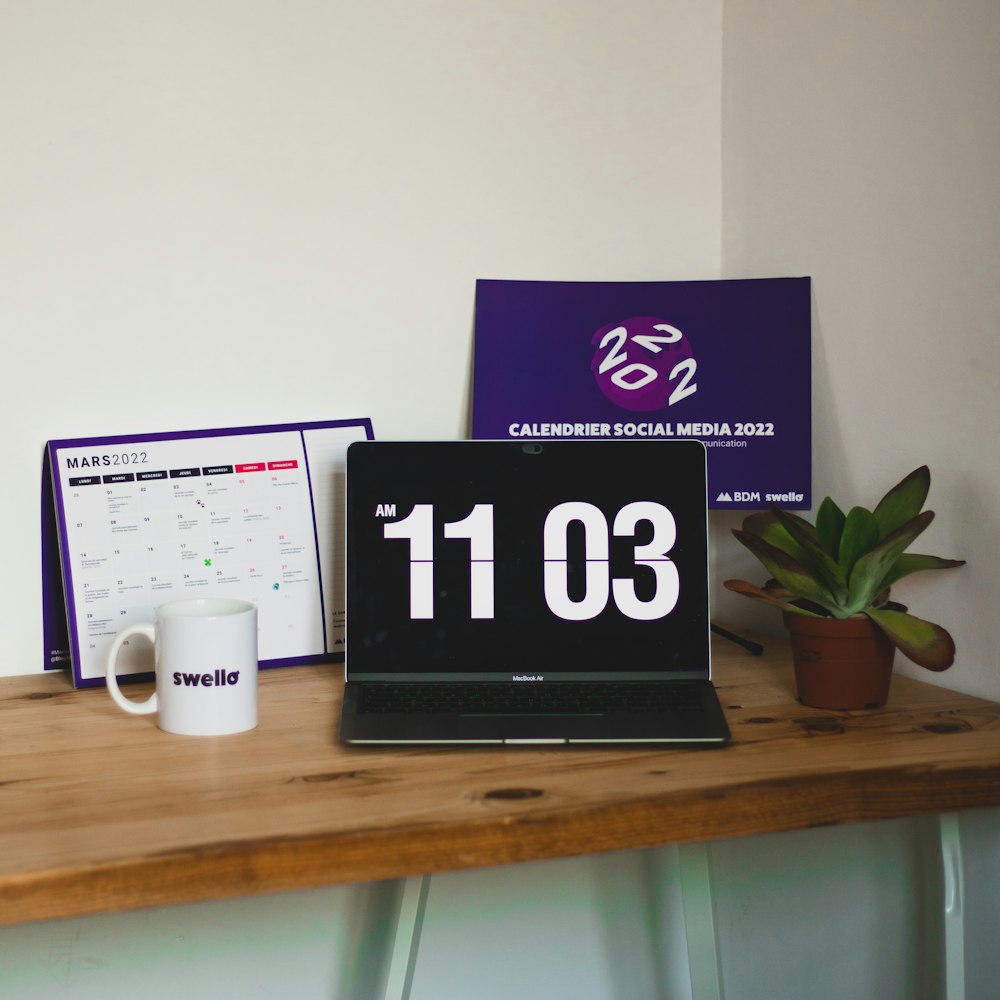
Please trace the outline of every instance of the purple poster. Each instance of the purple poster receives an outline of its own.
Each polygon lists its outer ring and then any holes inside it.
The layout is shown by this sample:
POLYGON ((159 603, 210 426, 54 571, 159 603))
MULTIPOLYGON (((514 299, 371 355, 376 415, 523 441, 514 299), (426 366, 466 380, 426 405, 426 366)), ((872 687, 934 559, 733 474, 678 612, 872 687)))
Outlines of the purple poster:
POLYGON ((761 509, 771 501, 791 510, 811 507, 811 439, 810 278, 788 278, 666 282, 566 282, 478 280, 476 294, 473 437, 499 439, 596 438, 627 439, 697 438, 708 450, 709 506, 718 509, 761 509))

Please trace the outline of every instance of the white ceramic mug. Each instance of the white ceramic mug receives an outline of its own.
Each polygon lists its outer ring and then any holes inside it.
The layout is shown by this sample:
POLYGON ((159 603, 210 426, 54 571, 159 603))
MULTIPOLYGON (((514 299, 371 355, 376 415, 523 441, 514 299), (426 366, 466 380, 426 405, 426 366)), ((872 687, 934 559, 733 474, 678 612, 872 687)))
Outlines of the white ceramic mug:
POLYGON ((257 608, 251 602, 224 598, 205 598, 169 602, 155 609, 155 623, 135 623, 117 634, 108 656, 106 675, 108 690, 117 705, 130 714, 158 714, 157 723, 161 729, 175 734, 205 736, 230 734, 253 729, 257 724, 257 608), (156 690, 145 702, 133 702, 122 694, 117 681, 116 662, 123 642, 136 635, 145 636, 154 646, 156 690))

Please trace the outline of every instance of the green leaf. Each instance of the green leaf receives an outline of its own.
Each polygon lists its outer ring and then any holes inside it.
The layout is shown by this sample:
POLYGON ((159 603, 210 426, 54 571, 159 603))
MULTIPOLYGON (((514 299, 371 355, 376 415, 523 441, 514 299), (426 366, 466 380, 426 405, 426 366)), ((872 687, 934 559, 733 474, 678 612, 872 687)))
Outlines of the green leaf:
POLYGON ((839 605, 847 599, 847 576, 836 561, 824 548, 820 542, 815 528, 802 518, 773 506, 771 510, 801 548, 804 556, 799 561, 812 571, 818 582, 827 588, 839 605))
POLYGON ((925 511, 910 520, 886 537, 874 548, 859 558, 850 573, 849 596, 845 610, 850 614, 863 611, 870 605, 877 594, 884 589, 884 581, 894 569, 898 559, 909 545, 930 524, 934 517, 933 511, 925 511))
POLYGON ((754 554, 777 581, 795 596, 807 599, 828 610, 837 617, 841 617, 841 607, 833 595, 826 590, 821 585, 807 569, 785 552, 754 534, 734 529, 733 535, 754 554))
POLYGON ((846 517, 838 555, 838 562, 845 577, 849 578, 851 571, 859 558, 876 546, 880 539, 880 531, 878 523, 873 514, 864 507, 853 507, 846 517))
POLYGON ((966 564, 966 560, 947 559, 935 556, 904 553, 899 558, 888 575, 883 582, 884 586, 889 587, 898 580, 913 573, 930 569, 940 569, 955 568, 966 564))
POLYGON ((925 464, 913 471, 889 491, 879 502, 875 509, 874 514, 880 529, 880 536, 884 538, 920 513, 929 491, 930 481, 930 472, 925 464))
POLYGON ((932 671, 944 671, 953 664, 955 655, 955 644, 950 634, 940 626, 906 613, 882 609, 866 611, 866 615, 880 628, 902 653, 914 662, 932 671))
POLYGON ((818 543, 818 537, 815 527, 802 517, 775 505, 770 505, 768 513, 774 516, 790 535, 800 544, 805 540, 811 543, 818 543))
POLYGON ((763 511, 750 514, 744 519, 742 527, 744 531, 755 535, 785 552, 793 558, 800 562, 805 560, 806 556, 802 548, 789 533, 772 511, 763 511))
POLYGON ((830 556, 835 559, 839 558, 841 538, 845 522, 845 515, 835 502, 828 496, 822 502, 817 512, 816 525, 817 536, 821 544, 830 556))

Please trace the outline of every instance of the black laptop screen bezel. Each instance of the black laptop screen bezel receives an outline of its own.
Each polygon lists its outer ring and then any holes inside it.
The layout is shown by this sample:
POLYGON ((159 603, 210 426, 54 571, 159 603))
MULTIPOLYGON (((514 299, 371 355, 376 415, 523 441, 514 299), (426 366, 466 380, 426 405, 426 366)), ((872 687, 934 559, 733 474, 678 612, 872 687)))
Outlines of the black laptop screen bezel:
MULTIPOLYGON (((710 671, 706 461, 704 444, 697 441, 590 441, 353 442, 348 449, 346 485, 346 677, 352 681, 507 681, 708 679, 710 671), (666 617, 641 622, 621 614, 610 591, 603 611, 587 621, 567 622, 550 612, 544 596, 541 531, 546 512, 568 500, 596 505, 610 525, 618 508, 639 500, 665 505, 676 523, 676 539, 667 555, 678 571, 678 602, 666 617), (469 617, 469 542, 443 538, 443 523, 463 519, 476 503, 493 505, 495 618, 475 621, 469 617), (384 524, 404 518, 417 503, 434 506, 434 618, 416 621, 409 618, 409 541, 385 537, 384 524)), ((633 568, 634 550, 653 530, 640 523, 634 537, 615 537, 609 526, 610 576, 634 578, 637 595, 648 599, 654 584, 651 568, 633 568)), ((570 527, 570 580, 582 580, 583 526, 570 527)))

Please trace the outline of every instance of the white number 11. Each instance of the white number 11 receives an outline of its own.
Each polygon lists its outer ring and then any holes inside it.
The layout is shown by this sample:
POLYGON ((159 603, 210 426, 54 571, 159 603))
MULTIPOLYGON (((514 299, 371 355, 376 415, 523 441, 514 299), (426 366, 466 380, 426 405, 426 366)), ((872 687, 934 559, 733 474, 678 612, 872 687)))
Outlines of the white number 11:
MULTIPOLYGON (((655 581, 654 594, 647 600, 639 600, 632 578, 610 578, 608 522, 600 509, 588 502, 568 501, 555 506, 547 515, 543 530, 543 579, 545 599, 550 610, 563 620, 584 621, 600 615, 611 596, 621 613, 632 619, 651 620, 664 617, 672 611, 680 594, 677 568, 667 555, 676 541, 676 526, 671 512, 661 504, 648 500, 628 504, 616 514, 611 531, 618 536, 634 535, 640 521, 650 522, 654 530, 651 542, 635 546, 634 562, 652 569, 655 581), (568 529, 574 520, 584 527, 585 587, 579 600, 571 599, 568 590, 568 529)), ((470 618, 491 620, 495 615, 494 505, 477 503, 464 519, 444 523, 444 538, 470 540, 470 618)), ((434 549, 433 504, 416 504, 406 517, 383 525, 384 538, 409 540, 410 619, 432 619, 434 615, 434 549)))
MULTIPOLYGON (((383 524, 384 538, 407 539, 410 543, 410 619, 432 619, 434 615, 434 594, 433 571, 434 550, 433 529, 433 506, 429 504, 415 504, 411 513, 401 520, 383 524)), ((463 520, 444 523, 445 538, 468 538, 470 543, 470 617, 474 619, 492 619, 494 615, 494 567, 493 504, 477 504, 463 520)))

